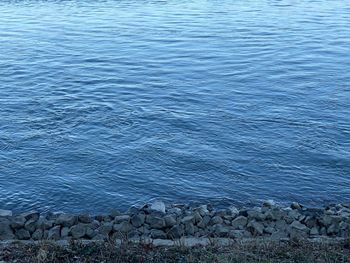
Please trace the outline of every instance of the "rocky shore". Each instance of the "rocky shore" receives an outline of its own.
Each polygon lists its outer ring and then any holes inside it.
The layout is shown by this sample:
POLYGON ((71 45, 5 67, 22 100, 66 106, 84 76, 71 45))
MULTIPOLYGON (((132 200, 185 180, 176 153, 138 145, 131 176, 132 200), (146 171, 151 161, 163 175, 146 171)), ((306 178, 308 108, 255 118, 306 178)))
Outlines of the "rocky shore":
POLYGON ((172 241, 182 238, 225 238, 236 240, 251 238, 268 238, 273 240, 300 239, 310 239, 323 237, 332 238, 350 238, 350 203, 332 205, 322 208, 308 208, 294 202, 290 207, 282 207, 277 205, 272 201, 265 201, 261 207, 249 208, 237 208, 233 206, 223 209, 216 209, 210 205, 203 205, 196 207, 185 205, 165 205, 162 201, 157 201, 139 208, 132 207, 126 212, 113 211, 108 214, 101 215, 54 213, 41 214, 35 211, 19 214, 15 214, 7 210, 0 210, 0 240, 97 240, 133 239, 138 240, 147 239, 172 241))

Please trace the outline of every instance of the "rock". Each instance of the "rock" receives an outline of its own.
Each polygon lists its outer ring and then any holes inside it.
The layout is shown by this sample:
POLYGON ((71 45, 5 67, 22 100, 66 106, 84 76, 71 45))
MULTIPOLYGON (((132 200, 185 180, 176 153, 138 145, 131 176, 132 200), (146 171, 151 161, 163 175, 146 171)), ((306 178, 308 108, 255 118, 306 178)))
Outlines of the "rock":
POLYGON ((32 233, 36 230, 37 226, 37 222, 39 221, 31 219, 29 220, 25 223, 25 224, 24 228, 30 232, 31 233, 32 233))
POLYGON ((263 206, 266 207, 270 208, 276 206, 276 203, 272 200, 267 200, 263 202, 263 206))
POLYGON ((75 239, 78 239, 84 237, 86 233, 86 226, 84 224, 78 223, 78 224, 71 227, 69 233, 70 231, 71 236, 75 239))
POLYGON ((58 225, 60 225, 66 227, 71 227, 76 224, 77 220, 77 217, 73 215, 67 214, 60 214, 56 220, 55 219, 55 224, 58 225))
POLYGON ((123 222, 129 222, 130 220, 130 215, 119 215, 121 216, 116 216, 114 220, 115 225, 116 224, 119 224, 123 222))
POLYGON ((38 212, 34 211, 30 211, 30 212, 23 213, 19 216, 21 216, 25 218, 25 220, 30 220, 37 221, 39 218, 40 214, 38 212))
POLYGON ((141 209, 136 208, 138 207, 133 206, 129 208, 127 212, 127 214, 132 215, 130 216, 135 215, 139 214, 140 210, 141 209))
POLYGON ((315 226, 316 227, 312 227, 310 231, 310 236, 318 236, 319 234, 318 228, 315 226))
POLYGON ((0 209, 0 217, 12 217, 13 214, 12 211, 8 210, 6 210, 0 209))
POLYGON ((110 218, 113 219, 117 216, 121 215, 120 211, 116 209, 112 209, 114 210, 111 210, 110 214, 110 218))
POLYGON ((90 215, 86 214, 82 214, 78 216, 78 220, 79 222, 87 224, 92 222, 92 217, 91 219, 90 215))
POLYGON ((163 218, 158 217, 150 215, 147 215, 146 217, 146 221, 150 226, 151 229, 161 229, 165 227, 165 222, 163 218))
POLYGON ((244 216, 239 216, 231 222, 233 223, 231 224, 234 229, 242 229, 246 226, 247 222, 247 218, 244 216))
POLYGON ((167 234, 170 239, 176 239, 182 237, 184 234, 184 229, 178 225, 173 226, 170 230, 169 230, 167 234))
POLYGON ((294 201, 291 205, 291 208, 294 209, 298 209, 298 210, 302 208, 302 207, 299 203, 295 202, 294 201))
POLYGON ((51 228, 52 228, 52 227, 54 223, 54 221, 53 220, 49 220, 43 217, 40 217, 38 221, 37 222, 37 227, 38 229, 47 230, 51 228))
POLYGON ((202 217, 209 214, 209 211, 207 205, 202 205, 200 206, 194 210, 197 211, 198 211, 198 212, 202 217))
POLYGON ((211 219, 210 216, 206 215, 203 217, 203 219, 196 225, 200 228, 206 228, 208 225, 211 219))
POLYGON ((303 224, 298 221, 295 220, 295 222, 294 220, 290 226, 291 228, 302 231, 308 231, 308 228, 303 224))
POLYGON ((68 227, 63 227, 61 230, 61 234, 60 234, 62 238, 67 238, 69 236, 70 230, 68 227))
POLYGON ((341 204, 343 207, 350 208, 350 202, 345 202, 341 204))
POLYGON ((19 229, 15 231, 15 236, 16 234, 17 239, 22 240, 27 240, 31 238, 31 236, 28 230, 26 230, 22 228, 20 229, 19 229))
POLYGON ((295 239, 293 238, 302 239, 307 238, 309 230, 307 227, 298 221, 294 220, 291 225, 289 230, 290 238, 295 239))
POLYGON ((288 234, 284 231, 282 230, 278 230, 274 232, 273 232, 270 237, 273 240, 279 240, 283 239, 288 238, 288 234))
POLYGON ((269 226, 264 229, 264 233, 266 233, 270 235, 276 231, 274 228, 275 227, 269 226))
POLYGON ((97 229, 98 233, 104 236, 105 236, 109 235, 113 228, 113 223, 109 222, 105 222, 103 223, 102 223, 100 227, 97 229))
POLYGON ((141 214, 134 214, 131 218, 131 224, 135 227, 137 228, 143 225, 145 221, 145 214, 139 213, 141 214))
POLYGON ((151 211, 155 211, 163 213, 165 213, 166 209, 164 202, 160 201, 156 201, 151 204, 150 209, 151 211))
POLYGON ((107 238, 107 236, 106 235, 99 234, 95 235, 92 239, 93 240, 100 241, 108 239, 107 238))
POLYGON ((10 222, 7 220, 3 220, 5 221, 0 221, 0 240, 10 240, 15 239, 15 235, 14 235, 12 230, 10 226, 10 222))
POLYGON ((182 210, 179 208, 175 207, 170 209, 169 208, 168 213, 169 215, 173 215, 180 216, 182 214, 182 210))
POLYGON ((114 224, 113 226, 113 230, 119 232, 126 233, 132 230, 132 225, 128 222, 124 221, 119 224, 114 224))
POLYGON ((340 229, 339 230, 339 225, 338 223, 334 223, 330 225, 327 229, 327 235, 333 236, 331 235, 337 235, 340 229))
POLYGON ((228 235, 230 238, 237 239, 243 238, 245 230, 232 230, 230 231, 229 231, 228 235))
POLYGON ((167 237, 166 233, 164 231, 156 229, 152 229, 151 232, 151 237, 155 239, 166 239, 167 237))
POLYGON ((41 229, 37 229, 32 235, 32 239, 35 240, 41 240, 43 237, 43 230, 41 229))
POLYGON ((54 227, 48 230, 48 234, 47 238, 53 240, 59 240, 60 238, 60 231, 61 227, 59 226, 54 226, 54 227))
POLYGON ((195 231, 195 228, 193 224, 194 223, 188 222, 187 223, 183 225, 185 225, 185 234, 188 235, 194 235, 195 231))
POLYGON ((21 216, 18 216, 14 217, 11 221, 11 226, 13 229, 17 229, 25 227, 24 226, 26 221, 25 217, 21 216))
POLYGON ((91 227, 87 226, 86 231, 86 236, 90 239, 94 238, 98 233, 97 230, 92 229, 91 227))
POLYGON ((247 210, 248 218, 250 219, 254 219, 260 221, 265 220, 266 216, 261 211, 257 209, 250 209, 252 210, 247 210))
POLYGON ((194 224, 196 224, 202 221, 203 217, 201 216, 199 212, 194 212, 193 214, 194 220, 194 224))
POLYGON ((175 225, 176 225, 177 222, 175 216, 171 215, 168 215, 164 217, 165 225, 167 227, 171 227, 175 225))
POLYGON ((210 221, 210 224, 213 225, 218 224, 222 224, 223 222, 223 221, 222 217, 218 216, 214 216, 210 221))
POLYGON ((221 237, 227 237, 229 232, 229 228, 222 225, 222 224, 218 224, 214 226, 214 232, 216 236, 221 237))
POLYGON ((264 226, 260 223, 254 220, 250 222, 249 222, 247 226, 248 229, 252 234, 254 236, 262 235, 264 231, 264 226))

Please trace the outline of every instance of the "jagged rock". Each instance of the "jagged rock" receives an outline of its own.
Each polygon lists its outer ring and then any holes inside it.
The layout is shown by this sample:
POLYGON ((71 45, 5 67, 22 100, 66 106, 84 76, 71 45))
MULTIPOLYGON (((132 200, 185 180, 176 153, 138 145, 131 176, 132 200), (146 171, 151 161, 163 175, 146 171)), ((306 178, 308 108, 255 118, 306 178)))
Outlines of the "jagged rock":
POLYGON ((10 240, 15 239, 15 235, 14 235, 12 230, 10 226, 10 222, 7 220, 2 220, 4 221, 0 221, 0 240, 10 240))
POLYGON ((13 215, 12 211, 8 210, 6 210, 0 209, 0 217, 11 217, 13 215))
POLYGON ((155 239, 166 239, 167 237, 166 233, 163 231, 158 229, 154 229, 152 230, 151 231, 151 237, 155 239))
POLYGON ((37 226, 37 222, 39 221, 31 219, 29 220, 25 223, 25 224, 24 228, 30 232, 31 233, 32 233, 36 230, 37 226))
POLYGON ((291 208, 294 209, 301 209, 302 207, 299 203, 295 202, 294 202, 291 204, 291 208))
POLYGON ((222 225, 222 224, 218 224, 214 226, 214 232, 216 236, 221 237, 227 237, 230 230, 229 228, 222 225))
POLYGON ((62 238, 67 238, 69 236, 70 230, 68 227, 63 227, 61 230, 61 234, 60 234, 62 238))
POLYGON ((188 235, 194 235, 195 231, 195 229, 193 223, 189 222, 188 222, 184 224, 185 226, 185 234, 188 235))
POLYGON ((182 237, 184 234, 184 229, 178 225, 173 226, 170 230, 169 230, 167 234, 170 239, 176 239, 182 237))
POLYGON ((138 207, 133 206, 128 209, 127 214, 131 215, 131 216, 139 214, 140 210, 141 209, 136 208, 138 207))
POLYGON ((202 205, 200 206, 194 210, 197 211, 198 211, 198 212, 202 217, 209 214, 209 211, 207 205, 202 205))
POLYGON ((173 208, 172 208, 168 210, 168 214, 170 215, 174 214, 172 215, 180 216, 182 214, 182 210, 179 208, 175 207, 173 208))
POLYGON ((66 227, 71 227, 76 224, 77 220, 77 217, 73 215, 67 214, 60 214, 55 221, 56 226, 57 225, 60 225, 66 227))
POLYGON ((254 220, 250 222, 249 222, 247 226, 248 229, 252 234, 254 236, 262 235, 264 231, 264 227, 261 223, 254 220))
POLYGON ((82 224, 83 223, 78 223, 78 224, 71 227, 69 231, 69 232, 73 238, 78 239, 84 237, 86 233, 86 225, 82 224))
POLYGON ((51 228, 53 226, 54 222, 53 220, 49 220, 44 217, 40 217, 38 221, 37 222, 37 227, 38 229, 47 230, 51 228))
MULTIPOLYGON (((113 209, 112 211, 111 209, 110 215, 108 217, 111 219, 113 219, 117 216, 121 215, 121 212, 119 210, 115 209, 113 209)), ((103 221, 105 221, 104 219, 103 221)))
POLYGON ((43 230, 41 229, 37 229, 32 235, 32 239, 35 240, 41 240, 43 237, 43 230))
POLYGON ((205 215, 202 219, 197 225, 199 228, 206 228, 208 225, 211 219, 211 217, 207 215, 205 215))
POLYGON ((165 225, 167 227, 171 227, 175 225, 176 225, 177 222, 175 216, 171 215, 168 215, 164 217, 165 225))
POLYGON ((266 207, 270 208, 275 206, 277 204, 272 200, 267 200, 265 201, 264 201, 262 205, 265 207, 266 207))
POLYGON ((338 223, 334 223, 330 225, 327 229, 327 235, 337 235, 340 229, 339 230, 339 225, 338 223))
POLYGON ((239 211, 235 206, 231 205, 228 209, 230 215, 234 217, 237 217, 239 213, 239 211))
POLYGON ((188 223, 194 223, 195 221, 195 219, 193 215, 187 215, 189 216, 185 216, 185 217, 181 219, 181 222, 185 224, 188 223))
POLYGON ((29 211, 31 212, 22 213, 20 216, 24 217, 27 220, 31 220, 36 221, 38 220, 40 215, 39 212, 33 211, 29 211))
POLYGON ((194 224, 196 224, 202 221, 203 217, 201 216, 199 212, 194 212, 193 214, 194 220, 194 224))
POLYGON ((231 226, 235 229, 242 229, 246 226, 247 222, 247 218, 244 216, 239 216, 233 220, 231 226))
POLYGON ((290 226, 289 233, 291 238, 299 238, 297 239, 303 238, 307 238, 307 237, 309 230, 305 225, 296 220, 295 221, 294 220, 290 226))
POLYGON ((119 232, 126 233, 132 230, 132 225, 128 222, 124 221, 119 224, 114 224, 113 226, 113 230, 119 232))
POLYGON ((260 210, 254 209, 250 210, 247 210, 248 218, 250 219, 254 219, 256 220, 261 221, 265 219, 265 214, 263 214, 260 210))
POLYGON ((264 233, 266 233, 270 235, 276 231, 274 227, 271 226, 267 226, 269 227, 264 228, 264 233))
POLYGON ((48 230, 47 238, 52 240, 56 240, 60 239, 60 231, 61 227, 59 226, 54 226, 54 227, 48 230))
POLYGON ((30 232, 29 231, 24 229, 25 228, 20 228, 22 229, 19 229, 15 231, 15 236, 16 234, 17 239, 22 240, 27 240, 31 238, 30 232))
POLYGON ((135 227, 137 228, 143 225, 145 221, 145 214, 141 213, 139 214, 134 214, 131 218, 131 224, 135 227))
POLYGON ((318 228, 315 226, 311 228, 310 233, 311 236, 318 236, 319 234, 318 228))
POLYGON ((78 216, 78 220, 79 222, 87 224, 92 222, 92 217, 91 219, 90 215, 86 214, 82 214, 78 216))
POLYGON ((273 232, 270 237, 273 240, 278 240, 288 238, 288 234, 284 231, 282 230, 278 230, 274 232, 273 232))
POLYGON ((223 221, 222 217, 218 216, 213 216, 215 217, 211 218, 210 223, 211 225, 222 224, 223 222, 223 221))

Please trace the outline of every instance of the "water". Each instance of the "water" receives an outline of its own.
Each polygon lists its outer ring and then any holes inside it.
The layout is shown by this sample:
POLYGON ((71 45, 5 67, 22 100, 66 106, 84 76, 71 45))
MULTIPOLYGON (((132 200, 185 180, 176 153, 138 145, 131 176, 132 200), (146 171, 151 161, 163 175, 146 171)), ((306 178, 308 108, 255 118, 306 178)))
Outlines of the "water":
POLYGON ((350 8, 346 0, 306 0, 300 1, 244 0, 180 0, 158 1, 135 0, 7 1, 2 0, 0 7, 0 208, 20 211, 29 209, 102 212, 114 208, 123 208, 158 198, 171 202, 212 202, 222 204, 255 204, 264 199, 273 199, 281 203, 296 201, 309 205, 318 205, 350 199, 350 8))

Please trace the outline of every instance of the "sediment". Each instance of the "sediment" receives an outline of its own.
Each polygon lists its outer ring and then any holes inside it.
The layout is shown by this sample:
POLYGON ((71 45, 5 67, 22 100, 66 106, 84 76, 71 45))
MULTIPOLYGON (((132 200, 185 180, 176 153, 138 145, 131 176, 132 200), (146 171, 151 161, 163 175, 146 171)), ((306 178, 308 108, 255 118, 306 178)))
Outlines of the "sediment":
POLYGON ((113 211, 109 213, 100 215, 58 213, 41 213, 32 211, 19 214, 15 214, 7 210, 0 210, 0 240, 5 241, 18 240, 31 242, 45 240, 51 240, 65 242, 72 240, 79 240, 89 242, 112 240, 129 240, 149 242, 157 241, 159 245, 170 246, 175 244, 179 240, 186 240, 192 244, 205 245, 215 238, 219 240, 239 240, 267 238, 272 240, 309 239, 318 239, 323 238, 336 240, 350 237, 350 202, 328 206, 321 208, 309 208, 297 203, 293 203, 288 207, 277 206, 273 201, 266 201, 260 207, 248 208, 231 206, 224 209, 217 209, 209 205, 202 205, 194 207, 187 205, 165 205, 162 201, 157 201, 138 208, 133 206, 126 212, 113 211))

